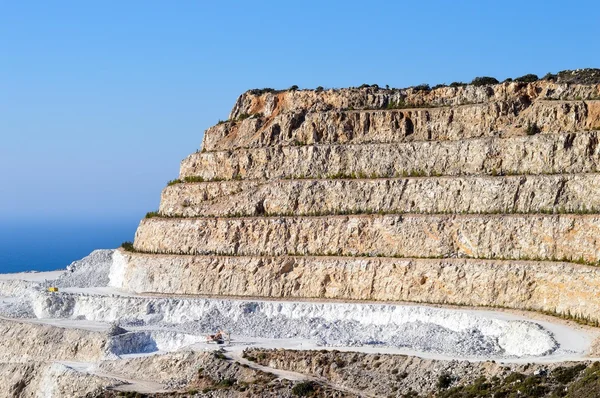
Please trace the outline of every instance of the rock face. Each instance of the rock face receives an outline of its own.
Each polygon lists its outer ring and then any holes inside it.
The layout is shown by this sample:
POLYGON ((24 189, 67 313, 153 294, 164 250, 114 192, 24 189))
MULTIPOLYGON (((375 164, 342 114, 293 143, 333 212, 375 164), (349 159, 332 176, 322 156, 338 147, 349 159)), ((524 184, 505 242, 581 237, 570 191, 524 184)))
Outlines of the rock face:
POLYGON ((163 190, 159 211, 140 223, 132 252, 116 252, 123 257, 122 287, 138 292, 393 301, 398 300, 532 309, 582 318, 592 322, 600 321, 600 271, 596 266, 600 261, 600 173, 600 86, 563 83, 555 81, 441 88, 433 90, 386 90, 374 88, 315 91, 250 91, 239 97, 228 120, 206 130, 202 149, 181 161, 180 177, 163 190))

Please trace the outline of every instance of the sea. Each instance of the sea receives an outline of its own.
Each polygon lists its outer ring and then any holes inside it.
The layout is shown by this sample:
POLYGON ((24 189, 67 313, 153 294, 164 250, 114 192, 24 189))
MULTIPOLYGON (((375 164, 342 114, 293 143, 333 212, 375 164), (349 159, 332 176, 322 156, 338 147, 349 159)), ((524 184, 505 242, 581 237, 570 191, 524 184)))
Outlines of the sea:
POLYGON ((105 220, 33 220, 0 222, 0 273, 9 273, 27 271, 46 271, 63 269, 73 261, 83 258, 95 249, 105 249, 119 247, 123 241, 133 241, 135 232, 139 222, 139 217, 129 219, 105 220))

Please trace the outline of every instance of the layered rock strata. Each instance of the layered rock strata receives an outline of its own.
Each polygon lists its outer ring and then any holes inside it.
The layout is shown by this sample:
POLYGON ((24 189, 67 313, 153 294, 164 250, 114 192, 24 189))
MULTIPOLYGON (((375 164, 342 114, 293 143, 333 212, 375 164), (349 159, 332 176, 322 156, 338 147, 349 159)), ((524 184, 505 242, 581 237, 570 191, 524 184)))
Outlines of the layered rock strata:
POLYGON ((228 120, 206 130, 202 149, 182 160, 179 178, 163 190, 159 211, 140 223, 132 252, 119 254, 125 257, 120 285, 134 291, 160 293, 428 302, 532 309, 599 321, 600 302, 596 293, 600 278, 596 265, 600 260, 598 197, 600 162, 600 86, 541 81, 483 86, 448 87, 432 90, 385 90, 376 88, 279 92, 251 91, 240 96, 228 120))

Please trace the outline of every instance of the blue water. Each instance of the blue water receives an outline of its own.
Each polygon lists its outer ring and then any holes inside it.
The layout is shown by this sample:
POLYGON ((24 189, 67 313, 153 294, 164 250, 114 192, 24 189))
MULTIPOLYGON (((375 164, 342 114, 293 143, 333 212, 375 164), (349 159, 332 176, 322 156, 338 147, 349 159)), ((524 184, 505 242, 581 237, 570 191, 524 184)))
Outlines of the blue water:
POLYGON ((133 218, 124 220, 35 221, 5 222, 0 223, 0 273, 18 272, 31 270, 44 271, 62 269, 73 261, 84 257, 95 249, 106 248, 116 248, 124 241, 133 241, 134 234, 140 219, 133 218))

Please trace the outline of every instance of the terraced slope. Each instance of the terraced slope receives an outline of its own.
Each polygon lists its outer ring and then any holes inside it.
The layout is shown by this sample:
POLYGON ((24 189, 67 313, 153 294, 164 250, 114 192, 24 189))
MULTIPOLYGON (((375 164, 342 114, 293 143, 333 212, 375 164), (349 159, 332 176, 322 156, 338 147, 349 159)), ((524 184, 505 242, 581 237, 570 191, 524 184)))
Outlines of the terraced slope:
POLYGON ((541 82, 480 86, 446 87, 429 91, 368 88, 318 91, 247 92, 239 98, 228 120, 206 130, 202 149, 182 160, 180 177, 163 190, 159 211, 141 221, 131 253, 123 251, 122 287, 138 292, 284 298, 315 298, 356 300, 407 301, 532 309, 580 319, 593 323, 600 321, 600 268, 600 143, 600 86, 541 82))

